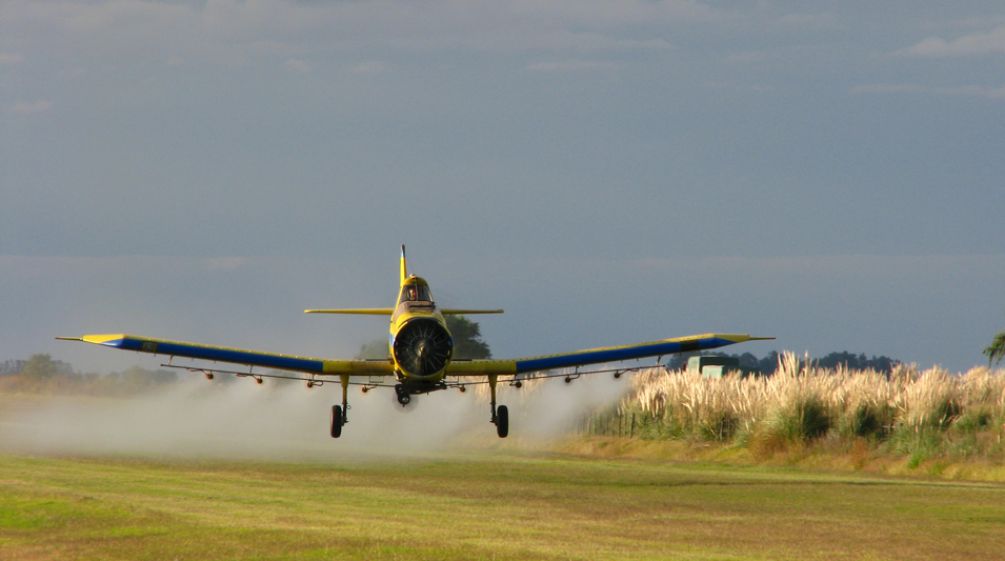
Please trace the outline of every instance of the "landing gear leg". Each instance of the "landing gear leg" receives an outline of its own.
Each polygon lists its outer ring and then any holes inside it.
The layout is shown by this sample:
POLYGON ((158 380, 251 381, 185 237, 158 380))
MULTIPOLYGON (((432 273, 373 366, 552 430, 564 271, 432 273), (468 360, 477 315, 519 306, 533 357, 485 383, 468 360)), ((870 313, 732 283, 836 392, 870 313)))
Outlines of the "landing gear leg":
POLYGON ((496 406, 496 395, 497 375, 489 375, 489 382, 491 401, 491 412, 492 410, 491 422, 496 425, 497 431, 497 435, 501 438, 505 438, 508 434, 508 408, 504 405, 496 406))
POLYGON ((333 405, 332 410, 330 428, 330 434, 332 438, 339 438, 342 432, 342 428, 348 421, 347 414, 348 408, 347 399, 349 380, 349 375, 341 375, 342 399, 342 405, 333 405))
POLYGON ((490 389, 490 397, 491 417, 490 421, 493 423, 497 423, 496 402, 496 395, 497 375, 490 374, 488 378, 489 385, 490 389))

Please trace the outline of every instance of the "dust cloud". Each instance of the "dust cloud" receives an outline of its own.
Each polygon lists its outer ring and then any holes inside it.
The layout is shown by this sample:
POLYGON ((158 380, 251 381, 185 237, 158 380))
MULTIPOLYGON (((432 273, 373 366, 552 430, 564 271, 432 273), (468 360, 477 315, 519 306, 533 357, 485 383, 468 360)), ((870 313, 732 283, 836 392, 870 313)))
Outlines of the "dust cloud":
POLYGON ((510 437, 504 441, 498 439, 490 419, 487 387, 481 386, 463 393, 453 389, 415 397, 408 407, 398 405, 390 388, 378 388, 362 394, 357 387, 349 390, 349 421, 338 441, 328 435, 330 408, 341 399, 339 383, 330 383, 308 390, 302 384, 267 381, 261 385, 242 378, 229 383, 193 375, 158 389, 130 398, 67 396, 1 396, 5 411, 0 411, 0 450, 37 454, 108 455, 177 458, 253 459, 273 461, 321 461, 394 457, 419 457, 447 452, 478 452, 532 441, 537 447, 544 441, 565 436, 581 427, 586 416, 602 407, 614 405, 632 386, 625 378, 615 381, 608 375, 587 376, 568 384, 556 379, 529 383, 519 389, 500 383, 498 401, 510 407, 510 437))

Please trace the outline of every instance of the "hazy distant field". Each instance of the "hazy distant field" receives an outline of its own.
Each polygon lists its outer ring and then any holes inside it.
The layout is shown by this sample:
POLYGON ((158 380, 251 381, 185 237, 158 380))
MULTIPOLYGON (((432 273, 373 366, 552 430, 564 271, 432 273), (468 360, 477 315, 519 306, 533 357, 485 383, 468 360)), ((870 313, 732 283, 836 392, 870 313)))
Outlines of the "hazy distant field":
POLYGON ((1005 485, 871 479, 771 470, 504 455, 380 461, 294 464, 181 460, 164 461, 60 458, 0 455, 0 559, 584 559, 821 559, 1000 560, 1005 549, 1005 485))

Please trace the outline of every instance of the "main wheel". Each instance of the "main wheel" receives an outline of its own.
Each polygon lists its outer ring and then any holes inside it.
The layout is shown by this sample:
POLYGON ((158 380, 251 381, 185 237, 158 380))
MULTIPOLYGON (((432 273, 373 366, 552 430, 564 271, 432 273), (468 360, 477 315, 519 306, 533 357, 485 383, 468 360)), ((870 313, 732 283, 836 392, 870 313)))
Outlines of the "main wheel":
POLYGON ((339 438, 341 435, 344 422, 343 410, 340 405, 333 405, 331 415, 330 433, 332 438, 339 438))
POLYGON ((500 438, 505 438, 508 434, 508 408, 504 404, 497 407, 496 416, 496 421, 497 433, 500 438))

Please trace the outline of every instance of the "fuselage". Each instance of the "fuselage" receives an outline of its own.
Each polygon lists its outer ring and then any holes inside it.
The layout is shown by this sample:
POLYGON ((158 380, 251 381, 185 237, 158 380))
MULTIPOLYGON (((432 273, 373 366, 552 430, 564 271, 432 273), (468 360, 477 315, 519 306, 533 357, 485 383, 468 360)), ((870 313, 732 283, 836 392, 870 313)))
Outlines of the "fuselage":
POLYGON ((453 342, 442 313, 438 310, 429 290, 428 283, 423 279, 414 275, 402 279, 396 306, 390 319, 389 334, 389 354, 394 364, 395 373, 399 380, 417 383, 435 384, 443 379, 446 368, 453 356, 453 342))

